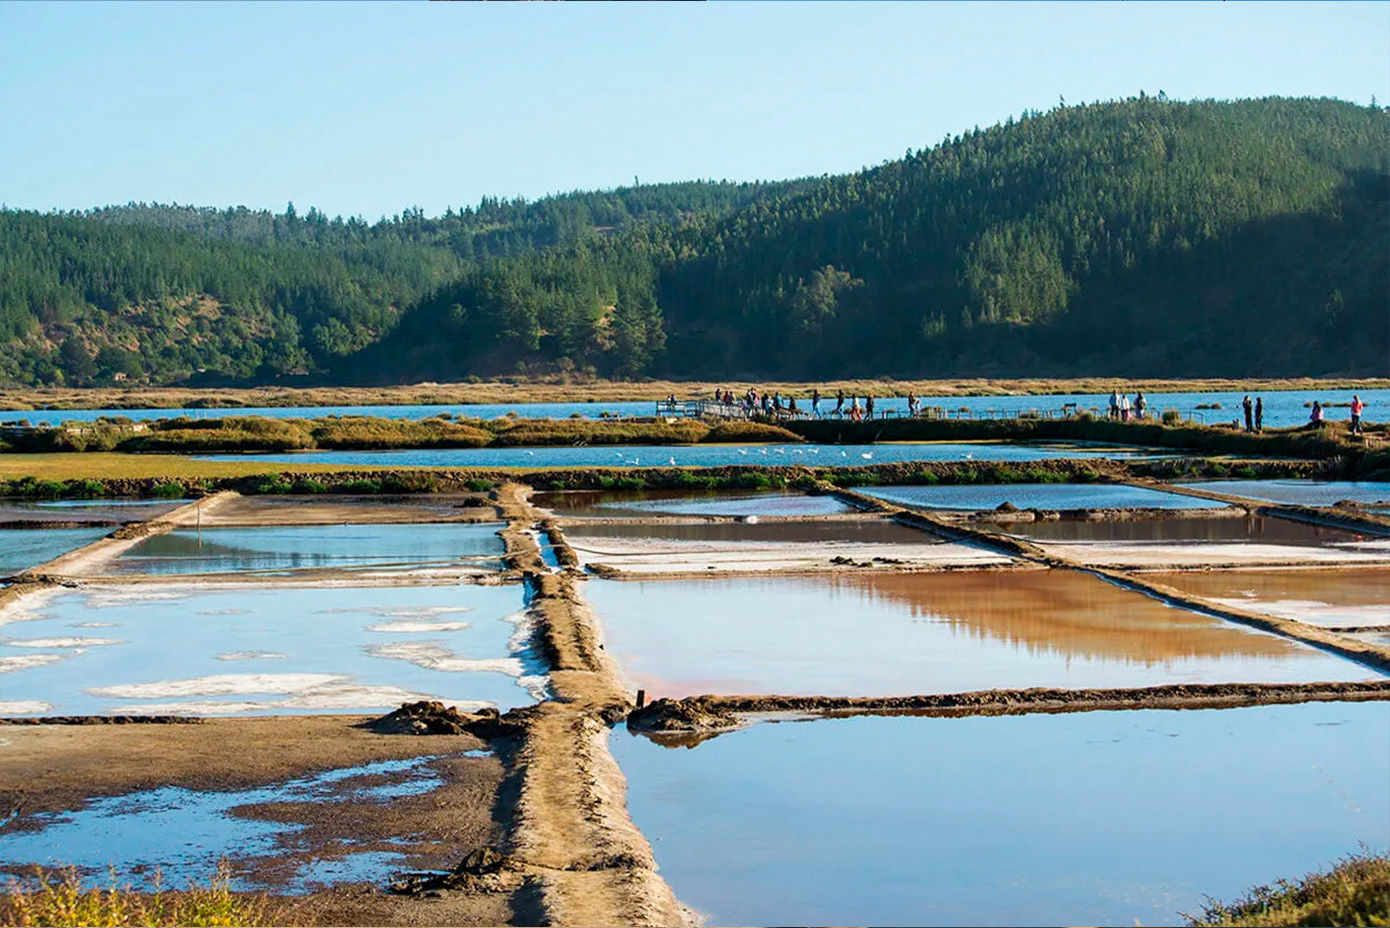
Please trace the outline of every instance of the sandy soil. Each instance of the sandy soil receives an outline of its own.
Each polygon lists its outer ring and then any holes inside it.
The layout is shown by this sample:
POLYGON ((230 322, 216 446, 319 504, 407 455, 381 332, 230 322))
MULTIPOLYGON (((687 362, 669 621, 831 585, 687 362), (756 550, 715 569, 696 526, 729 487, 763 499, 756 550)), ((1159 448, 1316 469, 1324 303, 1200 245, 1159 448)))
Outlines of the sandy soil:
MULTIPOLYGON (((23 828, 32 813, 78 809, 87 798, 119 795, 166 785, 202 790, 240 789, 268 785, 309 774, 383 760, 450 754, 487 747, 470 735, 435 736, 381 735, 358 726, 364 718, 333 716, 215 720, 192 724, 68 725, 0 725, 0 800, 21 815, 10 827, 23 828)), ((445 784, 426 794, 379 803, 345 802, 299 803, 244 807, 239 814, 272 821, 295 822, 308 826, 286 856, 253 864, 252 875, 274 882, 293 863, 352 850, 393 850, 405 854, 408 868, 452 868, 470 849, 498 842, 505 810, 497 807, 503 767, 498 758, 453 756, 432 765, 445 784)), ((361 884, 298 900, 290 908, 330 924, 501 924, 512 918, 508 894, 451 895, 446 903, 387 895, 361 884)))

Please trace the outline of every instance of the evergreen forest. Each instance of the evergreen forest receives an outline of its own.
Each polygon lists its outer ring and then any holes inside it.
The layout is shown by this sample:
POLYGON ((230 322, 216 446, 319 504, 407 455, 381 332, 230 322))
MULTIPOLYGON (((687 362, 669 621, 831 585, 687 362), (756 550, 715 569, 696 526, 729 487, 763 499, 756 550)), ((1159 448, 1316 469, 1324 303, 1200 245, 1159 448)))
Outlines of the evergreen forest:
POLYGON ((1141 94, 1138 98, 1057 108, 948 138, 857 173, 769 183, 686 182, 557 195, 533 201, 490 199, 431 218, 414 208, 373 223, 321 214, 138 204, 62 213, 0 210, 0 383, 86 385, 131 382, 211 384, 391 383, 564 373, 616 378, 805 379, 856 376, 1204 376, 1387 375, 1390 371, 1390 111, 1329 100, 1287 99, 1179 102, 1141 94))

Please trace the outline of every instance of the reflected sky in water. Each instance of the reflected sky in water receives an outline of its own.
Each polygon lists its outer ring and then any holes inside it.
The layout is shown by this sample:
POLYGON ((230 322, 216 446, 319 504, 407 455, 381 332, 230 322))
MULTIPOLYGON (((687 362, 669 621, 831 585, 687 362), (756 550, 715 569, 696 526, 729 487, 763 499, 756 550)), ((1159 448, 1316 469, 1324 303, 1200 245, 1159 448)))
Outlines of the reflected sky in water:
POLYGON ((954 485, 869 487, 861 489, 863 493, 904 506, 948 510, 992 510, 1007 501, 1019 509, 1143 508, 1180 509, 1201 509, 1220 508, 1222 503, 1126 485, 1060 484, 1008 484, 1004 485, 954 485))
POLYGON ((46 562, 107 535, 113 530, 109 527, 42 529, 0 529, 0 576, 7 576, 46 562))
POLYGON ((1287 682, 1376 678, 1374 670, 1290 640, 1171 606, 1078 571, 1039 570, 1000 572, 968 571, 680 581, 590 581, 585 590, 604 626, 607 645, 632 687, 645 687, 652 698, 710 693, 770 693, 812 695, 898 695, 1037 686, 1077 688, 1208 682, 1287 682))
POLYGON ((1312 568, 1269 570, 1232 570, 1154 574, 1156 580, 1196 595, 1258 611, 1319 625, 1390 625, 1390 567, 1366 567, 1362 568, 1312 568))
POLYGON ((384 711, 417 698, 436 698, 462 706, 488 704, 504 710, 533 702, 543 685, 544 666, 529 649, 529 636, 520 616, 525 600, 520 586, 442 586, 222 588, 171 586, 56 591, 34 594, 9 609, 0 628, 0 685, 4 702, 36 702, 49 708, 12 714, 155 714, 230 715, 384 711))
POLYGON ((497 570, 505 547, 496 532, 501 524, 438 524, 235 527, 180 529, 145 539, 115 561, 112 569, 117 573, 168 574, 319 568, 373 568, 457 564, 462 559, 470 564, 497 570))
POLYGON ((1141 711, 961 718, 855 718, 760 724, 706 741, 691 750, 664 748, 617 728, 610 743, 627 779, 629 813, 650 840, 663 876, 680 899, 706 915, 710 924, 1031 925, 1178 924, 1180 912, 1199 914, 1205 894, 1230 900, 1251 887, 1331 865, 1362 842, 1384 853, 1390 838, 1390 704, 1375 701, 1192 711, 1141 711))

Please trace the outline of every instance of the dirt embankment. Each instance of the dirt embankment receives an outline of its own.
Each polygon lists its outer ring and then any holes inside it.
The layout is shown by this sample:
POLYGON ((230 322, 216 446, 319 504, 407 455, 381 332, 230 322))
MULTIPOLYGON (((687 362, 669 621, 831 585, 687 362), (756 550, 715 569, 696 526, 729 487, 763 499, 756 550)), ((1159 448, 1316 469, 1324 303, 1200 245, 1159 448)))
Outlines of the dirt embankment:
POLYGON ((506 483, 495 492, 496 505, 510 523, 504 531, 509 566, 521 573, 531 592, 528 612, 534 624, 535 639, 551 665, 552 699, 509 715, 519 726, 503 791, 511 800, 511 825, 501 852, 523 870, 527 880, 517 899, 531 899, 538 912, 525 913, 518 902, 518 918, 561 924, 675 925, 684 922, 683 910, 657 872, 650 846, 626 812, 626 781, 607 748, 608 721, 624 716, 632 704, 619 683, 615 665, 604 650, 594 615, 578 591, 578 574, 551 572, 543 562, 533 532, 544 516, 528 503, 529 487, 506 483))
POLYGON ((1183 684, 1136 688, 995 690, 895 697, 846 697, 751 695, 703 696, 680 699, 659 699, 629 715, 627 723, 631 730, 656 734, 710 734, 741 727, 746 716, 770 713, 806 713, 829 716, 902 714, 960 716, 1146 709, 1193 709, 1327 701, 1390 700, 1390 680, 1381 681, 1292 684, 1183 684))

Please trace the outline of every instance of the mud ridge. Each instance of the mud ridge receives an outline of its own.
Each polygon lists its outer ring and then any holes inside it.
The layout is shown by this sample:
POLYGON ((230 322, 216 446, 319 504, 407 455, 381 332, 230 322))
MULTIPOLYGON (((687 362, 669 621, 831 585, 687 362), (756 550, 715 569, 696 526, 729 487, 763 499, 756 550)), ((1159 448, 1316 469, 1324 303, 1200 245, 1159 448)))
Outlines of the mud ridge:
POLYGON ((1390 700, 1390 680, 1380 681, 1288 684, 1174 684, 1137 688, 1067 689, 1037 688, 889 697, 847 697, 752 695, 702 696, 679 699, 659 699, 631 713, 626 721, 630 730, 647 733, 706 733, 732 730, 746 724, 746 716, 770 713, 811 713, 829 716, 911 714, 934 715, 989 715, 1129 709, 1193 709, 1323 701, 1390 700))
POLYGON ((533 531, 543 527, 544 514, 529 504, 530 487, 508 482, 495 491, 496 504, 509 523, 503 531, 510 565, 522 575, 530 593, 528 608, 537 647, 549 661, 553 699, 509 714, 502 721, 516 729, 507 752, 507 792, 514 797, 510 827, 499 855, 523 874, 523 884, 512 896, 517 918, 561 925, 680 925, 687 920, 686 912, 657 872, 650 845, 626 812, 626 781, 607 747, 610 723, 628 714, 633 704, 619 682, 616 666, 604 649, 596 619, 577 589, 583 576, 574 571, 554 573, 544 564, 533 531))

